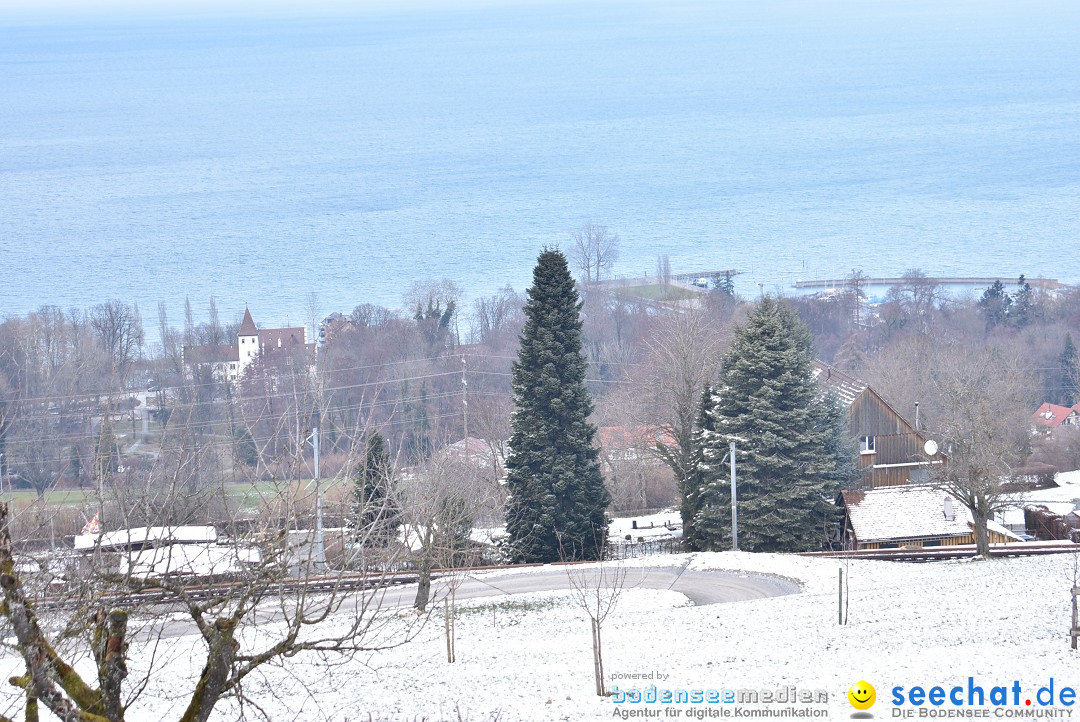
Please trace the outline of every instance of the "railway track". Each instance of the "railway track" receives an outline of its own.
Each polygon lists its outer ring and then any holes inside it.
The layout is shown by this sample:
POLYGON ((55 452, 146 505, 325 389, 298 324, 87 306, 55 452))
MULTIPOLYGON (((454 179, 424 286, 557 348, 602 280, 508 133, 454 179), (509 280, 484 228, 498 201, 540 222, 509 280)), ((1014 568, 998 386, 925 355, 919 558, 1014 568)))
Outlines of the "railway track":
MULTIPOLYGON (((414 583, 418 582, 418 574, 414 572, 367 575, 360 574, 350 575, 339 574, 301 578, 291 578, 258 584, 260 597, 301 591, 319 593, 347 593, 377 589, 414 583)), ((182 584, 173 589, 145 589, 121 593, 108 593, 97 598, 97 603, 118 608, 134 608, 146 605, 176 603, 185 598, 196 601, 203 601, 217 597, 227 597, 233 591, 245 595, 252 583, 241 580, 222 581, 182 584)), ((44 597, 34 601, 37 608, 61 608, 79 603, 77 595, 57 594, 44 597)), ((432 580, 440 577, 440 573, 433 573, 432 580)))
MULTIPOLYGON (((975 545, 958 545, 954 546, 898 548, 894 549, 873 549, 803 553, 801 556, 818 557, 885 560, 911 562, 924 562, 954 559, 971 558, 978 554, 975 545)), ((1006 557, 1029 556, 1080 552, 1080 545, 1067 541, 1051 541, 1047 542, 1021 542, 989 545, 991 557, 1006 557)))

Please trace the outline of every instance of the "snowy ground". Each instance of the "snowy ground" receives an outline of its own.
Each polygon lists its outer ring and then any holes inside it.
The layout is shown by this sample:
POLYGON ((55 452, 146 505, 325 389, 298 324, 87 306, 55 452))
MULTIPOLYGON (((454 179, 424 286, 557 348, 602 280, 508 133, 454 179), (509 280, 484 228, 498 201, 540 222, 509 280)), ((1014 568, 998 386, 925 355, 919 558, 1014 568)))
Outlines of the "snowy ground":
MULTIPOLYGON (((764 600, 697 607, 672 591, 627 590, 604 628, 604 656, 608 675, 654 674, 667 676, 649 681, 614 681, 622 689, 652 685, 669 689, 771 689, 790 686, 827 692, 829 703, 814 707, 829 719, 848 719, 853 711, 844 695, 855 682, 864 679, 876 687, 879 701, 871 711, 878 719, 891 717, 891 687, 965 684, 971 675, 986 689, 1019 681, 1029 697, 1053 676, 1056 686, 1080 687, 1080 655, 1069 650, 1068 635, 1073 555, 915 565, 872 561, 850 561, 850 618, 846 627, 836 624, 838 560, 738 553, 652 557, 643 563, 771 573, 799 581, 804 593, 764 600)), ((272 720, 398 720, 602 720, 629 706, 594 696, 588 620, 566 592, 549 592, 472 601, 462 605, 457 624, 457 663, 447 664, 440 613, 411 643, 330 667, 313 658, 294 659, 255 676, 245 687, 272 720)), ((198 670, 199 640, 188 637, 158 648, 156 663, 165 665, 129 713, 128 720, 176 719, 181 699, 198 670)), ((724 704, 675 705, 663 719, 699 719, 711 709, 719 714, 724 704)), ((385 638, 392 640, 410 618, 408 612, 393 615, 385 638)), ((240 719, 240 710, 223 702, 214 720, 240 719)), ((132 662, 132 679, 148 660, 144 654, 132 662)), ((634 709, 658 709, 664 705, 638 705, 634 709)), ((259 718, 250 707, 243 712, 249 718, 259 718)))
POLYGON ((626 535, 631 535, 631 541, 636 542, 640 540, 681 537, 681 519, 680 512, 676 509, 671 509, 649 515, 632 517, 622 517, 613 519, 609 527, 609 536, 614 542, 621 543, 625 540, 626 535))
POLYGON ((1080 471, 1071 471, 1055 474, 1055 480, 1058 486, 1026 492, 1020 495, 1016 506, 1005 511, 1004 516, 1004 523, 1016 526, 1024 526, 1024 518, 1023 507, 1042 505, 1047 507, 1050 511, 1062 515, 1066 515, 1080 503, 1080 471))

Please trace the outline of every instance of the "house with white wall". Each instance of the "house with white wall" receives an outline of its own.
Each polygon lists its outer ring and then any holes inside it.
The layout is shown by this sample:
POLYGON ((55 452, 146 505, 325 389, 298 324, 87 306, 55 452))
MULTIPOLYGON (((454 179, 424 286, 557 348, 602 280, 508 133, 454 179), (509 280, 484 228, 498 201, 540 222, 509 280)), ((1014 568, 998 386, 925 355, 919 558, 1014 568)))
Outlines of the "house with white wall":
POLYGON ((246 308, 235 345, 197 346, 185 346, 183 350, 185 367, 192 371, 200 367, 209 367, 215 380, 236 382, 256 360, 270 360, 303 351, 313 361, 316 351, 316 344, 306 342, 306 327, 273 328, 259 329, 253 320, 250 310, 246 308))

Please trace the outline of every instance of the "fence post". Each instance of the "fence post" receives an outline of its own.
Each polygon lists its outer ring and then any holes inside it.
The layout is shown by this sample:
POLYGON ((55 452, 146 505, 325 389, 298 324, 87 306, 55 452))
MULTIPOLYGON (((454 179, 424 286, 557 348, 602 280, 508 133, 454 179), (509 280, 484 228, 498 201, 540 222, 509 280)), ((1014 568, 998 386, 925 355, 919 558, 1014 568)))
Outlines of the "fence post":
POLYGON ((1070 633, 1071 639, 1071 649, 1077 650, 1077 641, 1080 634, 1080 625, 1078 625, 1078 604, 1077 599, 1080 594, 1080 587, 1073 586, 1071 591, 1072 597, 1072 624, 1070 633))
POLYGON ((839 568, 838 605, 838 624, 843 625, 843 588, 844 582, 843 577, 844 575, 843 568, 839 568))

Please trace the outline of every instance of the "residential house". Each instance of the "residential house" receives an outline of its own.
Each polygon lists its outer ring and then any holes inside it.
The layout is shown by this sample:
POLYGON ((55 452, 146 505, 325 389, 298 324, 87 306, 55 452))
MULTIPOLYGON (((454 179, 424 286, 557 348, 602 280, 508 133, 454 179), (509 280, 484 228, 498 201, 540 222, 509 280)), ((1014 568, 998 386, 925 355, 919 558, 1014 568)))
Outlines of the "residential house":
POLYGON ((1050 403, 1044 403, 1036 410, 1031 419, 1033 430, 1038 433, 1050 434, 1056 429, 1063 427, 1073 427, 1080 426, 1080 404, 1069 407, 1062 406, 1050 403))
POLYGON ((823 393, 832 391, 848 409, 851 436, 859 442, 859 466, 864 472, 862 488, 869 489, 928 481, 932 465, 944 463, 946 457, 932 445, 927 445, 928 439, 866 383, 821 362, 816 360, 813 373, 823 393))
POLYGON ((601 451, 601 459, 607 462, 635 460, 649 457, 649 450, 655 448, 658 443, 673 445, 674 441, 665 431, 656 428, 637 425, 639 426, 614 426, 600 427, 597 431, 596 439, 601 451))
MULTIPOLYGON (((841 542, 845 549, 884 549, 906 547, 948 546, 975 543, 974 524, 969 510, 944 491, 930 485, 907 485, 862 491, 845 490, 838 495, 837 502, 844 512, 841 542)), ((1022 541, 1020 537, 993 520, 987 523, 990 543, 1022 541)))
POLYGON ((502 479, 505 474, 504 444, 496 442, 491 442, 475 437, 468 437, 448 445, 440 453, 467 463, 476 468, 481 469, 488 473, 496 480, 502 479))

